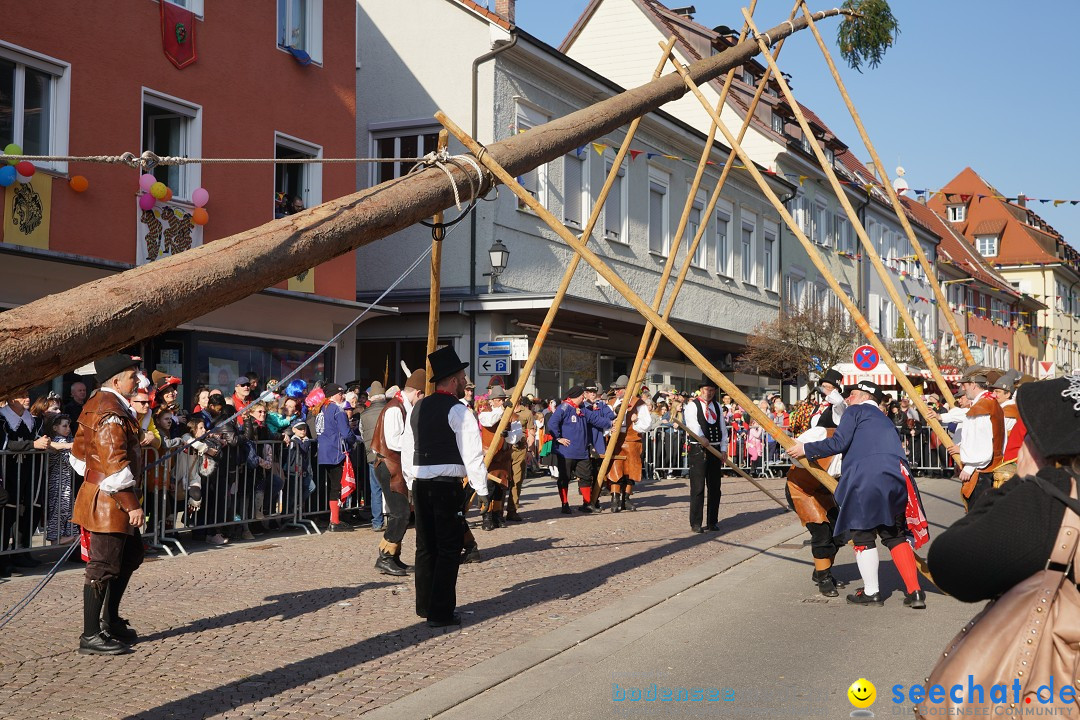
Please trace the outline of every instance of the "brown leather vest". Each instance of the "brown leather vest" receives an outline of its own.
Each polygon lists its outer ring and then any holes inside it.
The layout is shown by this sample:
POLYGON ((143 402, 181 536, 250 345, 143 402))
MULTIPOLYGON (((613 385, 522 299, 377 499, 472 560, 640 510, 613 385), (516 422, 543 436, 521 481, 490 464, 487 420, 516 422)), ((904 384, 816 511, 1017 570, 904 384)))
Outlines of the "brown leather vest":
POLYGON ((390 474, 390 486, 392 491, 408 496, 408 489, 402 473, 400 453, 388 447, 385 441, 384 426, 384 419, 388 412, 400 412, 402 419, 403 428, 406 416, 404 404, 400 397, 396 397, 388 402, 381 412, 376 424, 373 437, 370 442, 371 447, 376 455, 375 465, 385 464, 390 474))
MULTIPOLYGON (((502 437, 496 438, 495 431, 499 427, 497 422, 489 427, 480 423, 481 436, 483 449, 486 454, 492 442, 497 442, 497 449, 488 468, 489 474, 500 479, 500 484, 508 485, 511 476, 512 466, 512 453, 510 448, 502 437)), ((504 408, 504 412, 509 411, 504 408)))
POLYGON ((984 469, 974 471, 970 478, 961 485, 962 494, 966 499, 971 494, 981 473, 990 472, 1001 464, 1003 459, 1003 452, 1006 438, 1004 428, 1004 412, 996 399, 989 395, 984 395, 968 410, 967 419, 983 416, 990 416, 992 428, 993 456, 989 464, 984 469))
POLYGON ((84 482, 80 487, 73 510, 73 521, 91 532, 110 533, 128 533, 132 531, 127 512, 140 507, 137 491, 142 483, 142 457, 139 439, 141 434, 139 426, 118 397, 110 392, 98 391, 88 399, 80 416, 77 431, 73 442, 72 455, 86 463, 84 482), (126 465, 136 479, 136 486, 111 494, 99 491, 98 484, 107 477, 123 470, 126 465))

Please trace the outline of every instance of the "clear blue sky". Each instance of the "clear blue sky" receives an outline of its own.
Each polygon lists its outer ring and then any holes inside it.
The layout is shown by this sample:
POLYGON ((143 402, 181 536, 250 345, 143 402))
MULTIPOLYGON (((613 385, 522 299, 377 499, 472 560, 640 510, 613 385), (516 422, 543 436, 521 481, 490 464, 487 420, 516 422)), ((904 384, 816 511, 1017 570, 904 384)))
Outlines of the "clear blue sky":
MULTIPOLYGON (((939 188, 968 165, 1006 196, 1080 200, 1080 143, 1076 140, 1079 122, 1076 73, 1080 66, 1080 3, 1075 0, 1044 0, 1019 3, 1002 0, 891 0, 902 32, 877 69, 865 69, 862 75, 842 64, 835 49, 836 19, 821 25, 853 100, 890 175, 902 164, 911 188, 939 188)), ((864 162, 869 159, 810 32, 801 32, 786 43, 777 64, 792 76, 792 87, 801 102, 814 110, 864 162)), ((588 0, 516 0, 517 24, 529 33, 557 47, 585 7, 588 0)), ((1028 204, 1075 246, 1080 247, 1080 205, 1028 204)), ((709 27, 724 24, 739 29, 743 20, 739 9, 749 1, 697 0, 695 20, 709 27)), ((792 0, 759 0, 754 19, 762 29, 780 24, 789 14, 792 0)), ((837 0, 810 1, 812 10, 838 6, 837 0)), ((691 3, 671 0, 668 6, 691 3)))

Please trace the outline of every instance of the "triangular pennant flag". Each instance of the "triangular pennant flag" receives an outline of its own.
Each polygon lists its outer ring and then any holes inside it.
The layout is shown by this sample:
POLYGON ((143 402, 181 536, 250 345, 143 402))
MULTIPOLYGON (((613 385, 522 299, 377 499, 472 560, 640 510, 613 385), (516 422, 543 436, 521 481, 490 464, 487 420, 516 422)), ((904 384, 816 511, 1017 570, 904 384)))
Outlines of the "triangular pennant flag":
POLYGON ((1054 206, 1057 207, 1066 202, 1065 200, 1054 200, 1054 206))
POLYGON ((632 150, 632 149, 628 151, 631 156, 632 161, 637 159, 636 158, 640 155, 645 151, 637 150, 632 150))
POLYGON ((677 160, 681 160, 684 159, 678 156, 669 154, 664 154, 663 157, 670 159, 677 160))
POLYGON ((592 145, 593 149, 600 155, 603 155, 608 146, 604 144, 600 143, 593 142, 592 145))
POLYGON ((579 158, 585 150, 587 146, 579 146, 575 151, 575 153, 579 158))
POLYGON ((966 202, 970 201, 972 195, 968 194, 961 194, 960 196, 961 202, 966 202))

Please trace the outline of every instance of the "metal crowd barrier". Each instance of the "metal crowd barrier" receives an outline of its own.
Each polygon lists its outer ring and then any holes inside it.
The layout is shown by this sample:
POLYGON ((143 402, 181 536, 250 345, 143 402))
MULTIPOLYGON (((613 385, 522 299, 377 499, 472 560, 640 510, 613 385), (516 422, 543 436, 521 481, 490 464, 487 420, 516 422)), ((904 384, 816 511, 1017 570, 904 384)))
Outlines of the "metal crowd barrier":
MULTIPOLYGON (((729 442, 727 448, 730 460, 742 470, 755 477, 779 477, 785 474, 792 463, 783 448, 765 433, 761 434, 759 452, 752 452, 749 428, 729 426, 728 431, 729 442)), ((669 476, 687 476, 689 472, 688 455, 688 443, 686 434, 679 426, 660 425, 647 433, 643 441, 645 469, 654 480, 669 476)))

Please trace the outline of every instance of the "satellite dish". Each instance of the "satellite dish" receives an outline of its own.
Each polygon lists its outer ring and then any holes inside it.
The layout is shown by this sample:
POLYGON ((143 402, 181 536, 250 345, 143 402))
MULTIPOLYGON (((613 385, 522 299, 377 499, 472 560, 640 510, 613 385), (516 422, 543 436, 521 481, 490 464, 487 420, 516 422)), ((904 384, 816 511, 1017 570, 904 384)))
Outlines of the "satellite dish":
POLYGON ((898 194, 902 194, 910 188, 908 182, 901 177, 897 177, 893 182, 893 186, 895 190, 898 194))
POLYGON ((896 175, 901 177, 905 175, 906 171, 905 170, 902 166, 898 166, 896 169, 896 175))

